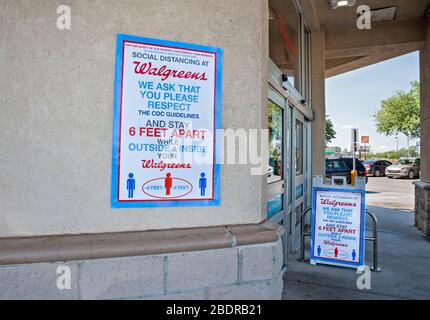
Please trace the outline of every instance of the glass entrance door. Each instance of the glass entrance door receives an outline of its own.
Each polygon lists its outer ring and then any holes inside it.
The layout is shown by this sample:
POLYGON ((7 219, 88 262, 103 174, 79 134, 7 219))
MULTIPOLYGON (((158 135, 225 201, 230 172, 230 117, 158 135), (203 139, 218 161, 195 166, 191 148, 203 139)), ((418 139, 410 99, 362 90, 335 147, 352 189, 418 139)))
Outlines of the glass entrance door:
POLYGON ((296 252, 299 248, 300 244, 300 225, 302 213, 306 210, 308 203, 308 192, 310 177, 309 163, 310 155, 308 155, 308 140, 310 137, 310 127, 303 114, 296 109, 293 109, 292 114, 292 122, 293 126, 292 135, 292 152, 294 167, 292 171, 292 183, 291 187, 292 193, 292 210, 290 222, 291 235, 290 236, 290 249, 292 253, 296 252))
POLYGON ((287 99, 273 89, 269 87, 268 112, 268 133, 269 137, 268 146, 268 153, 269 155, 267 169, 267 215, 269 219, 284 226, 286 230, 286 234, 282 237, 284 250, 284 264, 286 264, 289 250, 288 243, 289 217, 290 201, 291 197, 289 196, 290 166, 289 152, 290 148, 290 136, 291 132, 290 128, 291 110, 288 105, 287 99))
POLYGON ((269 219, 284 226, 286 231, 283 237, 284 251, 284 261, 286 265, 288 254, 298 252, 300 244, 300 229, 301 215, 309 205, 311 200, 309 195, 311 178, 310 161, 310 124, 303 114, 294 107, 288 97, 285 97, 269 86, 268 113, 269 157, 267 171, 267 215, 269 219))
POLYGON ((283 169, 285 151, 283 147, 284 135, 284 109, 273 101, 269 100, 268 103, 268 119, 269 141, 269 158, 267 174, 267 182, 268 186, 267 193, 268 200, 267 203, 268 217, 271 218, 283 211, 284 207, 283 195, 285 190, 284 185, 284 167, 283 169))

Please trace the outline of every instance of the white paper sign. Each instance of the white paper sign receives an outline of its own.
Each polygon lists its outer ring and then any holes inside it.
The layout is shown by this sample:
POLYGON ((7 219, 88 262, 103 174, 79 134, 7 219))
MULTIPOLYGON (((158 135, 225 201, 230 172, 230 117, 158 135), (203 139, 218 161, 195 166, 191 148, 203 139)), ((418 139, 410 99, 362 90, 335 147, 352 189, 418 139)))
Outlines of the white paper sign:
POLYGON ((117 44, 117 61, 114 126, 112 182, 112 207, 174 206, 187 205, 219 205, 219 167, 216 163, 217 144, 215 130, 220 127, 221 69, 222 50, 216 48, 122 35, 118 35, 117 44))
POLYGON ((311 254, 311 262, 339 265, 344 265, 355 267, 364 265, 364 241, 365 221, 364 190, 348 190, 324 188, 314 188, 313 193, 313 203, 311 254))

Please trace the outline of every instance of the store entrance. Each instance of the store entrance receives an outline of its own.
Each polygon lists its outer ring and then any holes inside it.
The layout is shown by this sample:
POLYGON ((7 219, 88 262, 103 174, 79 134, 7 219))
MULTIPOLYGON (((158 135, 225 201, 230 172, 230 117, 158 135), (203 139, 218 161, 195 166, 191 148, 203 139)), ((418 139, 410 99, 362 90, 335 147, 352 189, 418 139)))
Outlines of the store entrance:
POLYGON ((285 229, 285 233, 283 237, 284 255, 284 263, 287 264, 288 255, 297 251, 300 241, 300 217, 308 205, 308 189, 310 185, 309 164, 310 158, 309 149, 310 127, 304 115, 294 107, 293 100, 285 96, 274 88, 269 86, 268 113, 269 147, 269 159, 267 173, 267 216, 273 222, 283 225, 285 229))
POLYGON ((283 235, 284 263, 286 264, 288 252, 288 237, 291 206, 289 205, 291 199, 289 190, 290 174, 290 151, 290 127, 291 111, 285 98, 280 94, 271 88, 269 88, 268 113, 269 147, 269 157, 267 175, 267 215, 269 219, 276 223, 283 225, 287 232, 283 235))
POLYGON ((292 108, 292 124, 293 128, 292 133, 292 148, 291 152, 294 165, 292 169, 292 177, 291 181, 292 199, 291 203, 292 209, 291 218, 290 249, 290 253, 295 253, 300 248, 300 240, 301 216, 310 204, 311 178, 310 159, 311 161, 310 148, 311 143, 310 138, 310 122, 306 121, 304 116, 299 110, 292 108))

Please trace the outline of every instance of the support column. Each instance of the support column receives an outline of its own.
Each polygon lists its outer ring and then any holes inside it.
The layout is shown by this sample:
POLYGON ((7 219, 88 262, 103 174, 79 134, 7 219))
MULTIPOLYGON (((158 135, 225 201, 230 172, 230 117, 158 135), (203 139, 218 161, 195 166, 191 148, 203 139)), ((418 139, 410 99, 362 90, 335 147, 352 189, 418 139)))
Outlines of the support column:
POLYGON ((420 50, 420 71, 421 95, 420 99, 421 115, 421 139, 420 143, 421 147, 421 181, 415 183, 415 226, 425 234, 430 237, 430 20, 428 20, 427 25, 426 41, 423 49, 420 50))
POLYGON ((421 93, 421 180, 430 183, 430 20, 428 20, 427 34, 424 48, 420 50, 420 71, 421 93))
POLYGON ((312 48, 311 56, 312 66, 312 99, 311 103, 314 115, 314 118, 312 124, 312 175, 325 175, 325 117, 326 115, 325 102, 325 39, 324 30, 317 32, 313 32, 311 36, 312 48))

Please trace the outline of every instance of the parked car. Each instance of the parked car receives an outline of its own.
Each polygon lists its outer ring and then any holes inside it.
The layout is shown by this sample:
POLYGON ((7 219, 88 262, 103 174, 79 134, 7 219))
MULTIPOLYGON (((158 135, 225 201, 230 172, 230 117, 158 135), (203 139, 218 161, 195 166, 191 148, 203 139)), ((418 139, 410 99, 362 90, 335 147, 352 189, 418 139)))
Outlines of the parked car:
POLYGON ((268 165, 268 167, 267 176, 270 177, 274 174, 274 168, 272 166, 268 165))
POLYGON ((407 158, 398 160, 395 164, 386 168, 386 174, 388 178, 395 178, 406 177, 410 179, 414 179, 415 177, 419 178, 420 174, 420 158, 407 158))
MULTIPOLYGON (((346 177, 347 183, 350 184, 351 182, 351 172, 353 169, 353 157, 331 157, 326 159, 326 177, 330 179, 333 176, 342 176, 346 177)), ((366 184, 368 180, 366 170, 362 162, 358 159, 356 159, 356 169, 358 173, 358 176, 362 176, 366 177, 366 184)))
POLYGON ((386 160, 368 160, 363 163, 365 168, 367 172, 367 176, 371 176, 378 177, 385 175, 386 168, 392 165, 392 163, 386 160))

